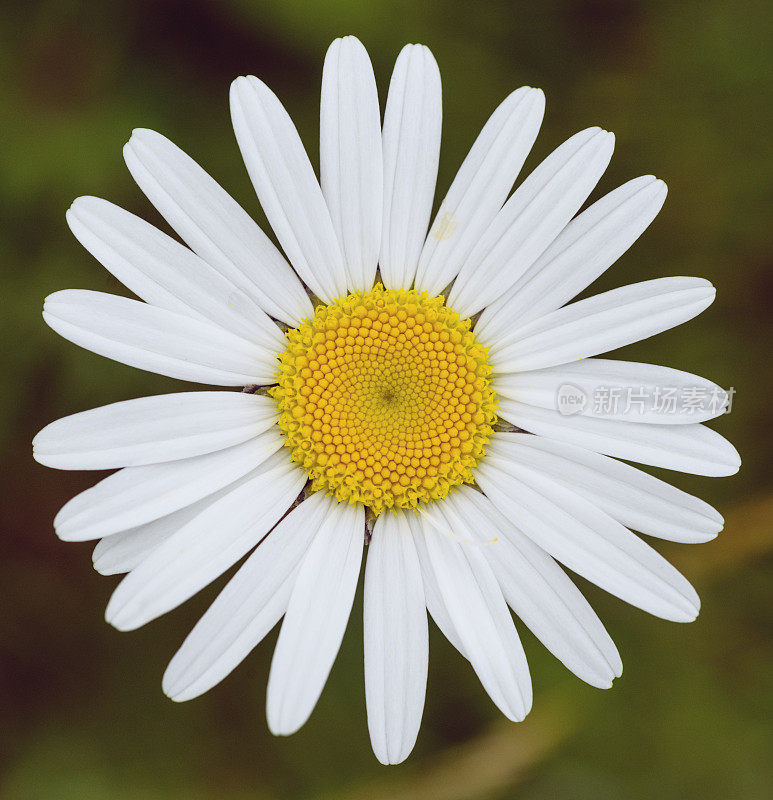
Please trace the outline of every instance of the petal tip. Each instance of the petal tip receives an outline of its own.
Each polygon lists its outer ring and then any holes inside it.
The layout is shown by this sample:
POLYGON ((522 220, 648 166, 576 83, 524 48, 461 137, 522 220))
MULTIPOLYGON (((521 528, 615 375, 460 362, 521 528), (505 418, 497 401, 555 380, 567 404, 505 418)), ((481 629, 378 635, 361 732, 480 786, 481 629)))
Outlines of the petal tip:
POLYGON ((695 621, 699 615, 700 611, 700 607, 699 606, 692 609, 687 613, 685 615, 683 619, 679 619, 675 621, 686 623, 689 623, 695 621))
POLYGON ((108 576, 117 573, 113 571, 109 566, 105 564, 103 559, 100 557, 92 557, 92 566, 95 571, 99 574, 104 576, 108 576))
POLYGON ((273 714, 267 712, 267 725, 271 734, 278 737, 283 736, 289 736, 295 733, 302 727, 303 723, 296 724, 291 720, 274 718, 273 714))
POLYGON ((84 195, 73 200, 68 208, 65 213, 65 217, 70 227, 72 227, 71 222, 72 219, 77 212, 77 210, 82 204, 84 199, 84 195))
POLYGON ((364 45, 358 37, 352 34, 348 34, 338 38, 334 42, 339 42, 343 45, 354 48, 359 49, 364 49, 364 45))
POLYGON ((714 523, 715 529, 715 534, 720 533, 724 528, 725 520, 722 514, 712 507, 707 505, 708 506, 706 515, 709 520, 714 523))
POLYGON ((125 611, 125 607, 121 607, 113 608, 111 603, 109 603, 105 612, 105 621, 117 630, 123 632, 135 630, 143 624, 141 620, 134 619, 125 611))
POLYGON ((189 698, 184 689, 180 685, 179 677, 170 671, 171 664, 165 672, 162 678, 162 691, 171 701, 179 703, 192 698, 192 694, 189 698))
POLYGON ((156 131, 148 128, 139 127, 133 129, 129 138, 124 145, 123 149, 124 159, 129 155, 139 156, 138 149, 166 144, 170 144, 169 140, 164 136, 156 131))
POLYGON ((55 516, 53 523, 54 530, 58 538, 62 541, 67 542, 83 541, 88 540, 76 535, 77 525, 72 523, 73 517, 66 514, 62 518, 62 513, 66 511, 68 503, 55 516))
POLYGON ((151 129, 143 127, 137 127, 133 128, 129 139, 129 143, 133 140, 137 140, 145 138, 154 138, 162 136, 151 129))
POLYGON ((410 753, 411 752, 403 753, 401 750, 394 754, 376 752, 374 748, 374 754, 379 762, 380 763, 385 766, 393 766, 404 762, 410 753))
POLYGON ((235 78, 230 85, 230 94, 232 101, 237 96, 239 92, 249 87, 250 83, 248 76, 242 75, 235 78))
POLYGON ((40 434, 33 439, 32 446, 32 456, 35 461, 41 465, 47 467, 51 467, 50 459, 45 454, 38 451, 36 441, 40 435, 40 434))
POLYGON ((685 587, 685 592, 682 596, 682 601, 671 618, 672 621, 683 623, 687 623, 695 621, 699 615, 701 604, 700 597, 691 584, 687 583, 685 587))
POLYGON ((31 442, 33 450, 33 457, 35 456, 35 452, 36 448, 40 447, 41 442, 45 440, 45 436, 51 427, 54 423, 50 423, 46 425, 35 434, 31 442))

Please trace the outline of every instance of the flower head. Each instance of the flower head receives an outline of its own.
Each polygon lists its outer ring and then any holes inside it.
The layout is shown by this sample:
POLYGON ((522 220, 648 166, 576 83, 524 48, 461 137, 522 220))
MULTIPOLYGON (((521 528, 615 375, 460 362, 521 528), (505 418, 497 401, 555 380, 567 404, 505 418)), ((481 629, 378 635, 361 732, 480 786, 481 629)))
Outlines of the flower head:
POLYGON ((706 280, 681 277, 655 279, 569 303, 619 258, 653 220, 666 198, 665 184, 650 175, 628 181, 578 214, 612 157, 613 135, 595 127, 573 135, 511 191, 540 126, 545 98, 536 88, 517 89, 493 112, 463 163, 430 225, 442 130, 440 74, 428 48, 408 44, 397 58, 382 123, 371 63, 360 41, 348 36, 330 45, 322 78, 319 183, 293 124, 276 96, 256 77, 237 78, 231 88, 235 135, 262 207, 284 252, 275 248, 246 212, 189 157, 158 133, 137 129, 123 151, 134 179, 186 245, 106 201, 87 196, 74 202, 66 217, 77 239, 140 300, 81 290, 58 291, 45 300, 44 320, 66 339, 117 361, 175 378, 248 391, 200 391, 140 398, 76 414, 48 425, 33 442, 37 461, 61 469, 119 469, 63 506, 54 523, 60 538, 95 541, 94 567, 104 574, 127 573, 110 600, 106 619, 121 630, 134 629, 176 607, 251 553, 173 657, 163 679, 164 692, 177 701, 205 693, 238 665, 276 623, 283 619, 269 678, 266 715, 273 733, 291 734, 308 719, 321 693, 348 623, 366 540, 364 657, 368 724, 375 754, 383 763, 398 763, 413 749, 423 709, 428 659, 427 613, 470 663, 495 704, 511 719, 522 720, 532 706, 529 671, 510 608, 571 671, 594 686, 609 687, 622 668, 617 650, 598 618, 558 562, 624 600, 662 618, 688 622, 698 614, 699 599, 688 581, 635 533, 683 542, 707 542, 722 528, 722 517, 707 504, 618 459, 705 475, 732 475, 741 463, 732 445, 700 423, 723 413, 728 396, 714 383, 673 369, 595 357, 685 322, 710 305, 715 292, 706 280), (602 389, 621 403, 596 402, 602 389), (694 403, 696 390, 711 402, 694 403))

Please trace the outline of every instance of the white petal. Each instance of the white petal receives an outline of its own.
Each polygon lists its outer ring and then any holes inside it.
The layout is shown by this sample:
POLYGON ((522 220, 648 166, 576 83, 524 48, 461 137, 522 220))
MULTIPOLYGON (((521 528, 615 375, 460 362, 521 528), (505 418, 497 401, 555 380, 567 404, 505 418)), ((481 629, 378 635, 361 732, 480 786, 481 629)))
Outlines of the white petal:
POLYGON ((564 416, 555 411, 533 407, 500 397, 498 414, 507 421, 527 431, 578 446, 599 453, 640 463, 694 474, 718 477, 735 474, 740 466, 740 458, 736 450, 724 437, 701 424, 673 425, 641 425, 631 422, 576 416, 564 416))
POLYGON ((532 699, 531 682, 523 649, 498 583, 483 553, 479 541, 459 541, 454 523, 444 517, 442 500, 427 508, 421 518, 420 532, 414 531, 416 548, 424 568, 434 574, 440 598, 468 657, 484 688, 497 706, 509 719, 521 721, 530 710, 532 699))
POLYGON ((273 383, 277 367, 277 353, 228 332, 210 323, 130 299, 94 291, 73 289, 56 292, 46 298, 42 317, 52 329, 65 338, 86 349, 124 364, 171 377, 210 384, 235 386, 256 383, 273 383))
POLYGON ((514 324, 519 326, 560 307, 581 292, 616 261, 644 231, 662 207, 667 192, 666 185, 652 176, 643 176, 630 181, 607 194, 572 220, 533 264, 504 295, 485 308, 475 326, 476 336, 487 345, 504 337, 514 324))
POLYGON ((177 511, 154 521, 107 536, 99 541, 95 547, 92 556, 94 569, 102 575, 120 574, 129 572, 135 568, 167 539, 214 502, 240 484, 245 479, 240 479, 221 490, 177 511))
POLYGON ((299 565, 319 527, 331 513, 332 501, 319 491, 293 509, 270 533, 249 557, 195 626, 171 661, 164 675, 163 686, 165 693, 175 701, 189 700, 207 691, 228 675, 268 633, 285 613, 299 565))
POLYGON ((374 753, 382 764, 399 764, 411 753, 418 734, 425 698, 428 664, 428 631, 421 569, 412 536, 403 512, 382 514, 377 518, 368 550, 364 587, 364 670, 368 727, 374 753))
POLYGON ((279 100, 263 82, 253 76, 236 78, 231 87, 231 114, 236 137, 249 174, 263 209, 284 251, 300 276, 313 292, 327 304, 346 293, 346 269, 341 251, 325 200, 296 128, 279 100))
POLYGON ((240 559, 271 529, 288 509, 304 485, 307 476, 281 453, 256 468, 245 481, 211 505, 167 539, 122 580, 112 595, 106 611, 106 620, 120 630, 133 630, 179 606, 240 559))
POLYGON ((438 295, 456 275, 470 252, 503 205, 535 140, 544 114, 545 100, 541 90, 523 86, 509 95, 498 107, 486 123, 460 168, 435 218, 421 253, 416 276, 416 289, 428 291, 430 296, 438 295))
POLYGON ((339 649, 351 610, 360 568, 364 538, 364 508, 338 503, 334 514, 330 514, 317 532, 300 566, 273 656, 267 688, 267 716, 269 728, 275 735, 288 735, 299 729, 309 717, 321 693, 339 649))
POLYGON ((675 621, 691 621, 698 615, 699 598, 687 580, 661 556, 638 537, 579 494, 544 476, 535 477, 525 471, 517 478, 501 469, 498 464, 484 460, 477 466, 476 481, 505 517, 518 521, 519 528, 539 546, 569 568, 617 597, 656 616, 675 621))
POLYGON ((125 161, 137 184, 178 234, 197 254, 250 297, 270 315, 294 326, 313 313, 312 305, 302 285, 285 259, 259 227, 237 202, 192 159, 164 136, 151 130, 136 129, 124 149, 125 161))
POLYGON ((239 444, 268 430, 276 421, 276 403, 269 397, 237 392, 192 392, 147 397, 120 402, 75 414, 55 421, 41 430, 33 440, 33 456, 40 464, 61 469, 107 469, 165 462, 204 454, 239 444))
POLYGON ((373 287, 378 260, 381 236, 383 196, 383 176, 380 109, 374 73, 367 52, 359 40, 352 36, 334 40, 327 52, 322 76, 320 127, 320 180, 322 189, 343 253, 349 278, 348 286, 351 291, 366 291, 373 287))
POLYGON ((467 486, 461 486, 458 493, 448 498, 456 519, 468 531, 480 531, 481 538, 492 541, 490 545, 481 548, 496 575, 508 604, 545 646, 570 670, 587 682, 600 688, 609 688, 614 678, 622 674, 622 665, 617 649, 598 617, 572 581, 548 554, 530 540, 497 510, 493 503, 481 493, 467 486))
POLYGON ((442 120, 442 99, 440 73, 434 58, 428 48, 422 45, 406 45, 399 53, 391 79, 384 116, 383 137, 384 199, 380 263, 381 278, 388 289, 409 288, 413 281, 430 219, 438 168, 442 120))
MULTIPOLYGON (((464 647, 442 598, 434 573, 427 559, 420 559, 420 564, 427 610, 441 632, 454 648, 456 648, 463 657, 467 658, 464 647)), ((407 522, 415 542, 416 538, 424 535, 418 515, 412 514, 407 514, 403 517, 407 522)))
MULTIPOLYGON (((283 440, 276 430, 270 430, 242 444, 209 454, 167 463, 124 468, 66 502, 55 518, 54 525, 58 536, 65 541, 81 541, 99 538, 150 522, 187 506, 234 482, 267 459, 282 446, 283 440)), ((286 459, 289 463, 289 455, 280 453, 286 459)))
POLYGON ((130 290, 149 304, 209 321, 237 335, 275 351, 284 350, 285 340, 280 329, 248 295, 190 250, 145 221, 109 202, 95 197, 81 197, 74 202, 66 216, 71 230, 87 250, 130 290))
POLYGON ((610 161, 614 145, 614 135, 598 128, 590 128, 573 136, 558 148, 533 171, 516 190, 488 227, 464 263, 449 294, 448 304, 463 317, 471 316, 505 293, 545 250, 579 209, 600 178, 610 161))
POLYGON ((595 358, 588 359, 539 370, 498 375, 493 382, 497 394, 525 404, 569 414, 623 420, 638 423, 681 424, 702 422, 716 417, 723 413, 728 401, 728 394, 717 385, 696 375, 670 368, 651 364, 595 358), (566 408, 567 393, 578 401, 566 408))
POLYGON ((708 504, 642 471, 614 459, 566 443, 526 434, 495 433, 487 448, 487 457, 506 470, 511 463, 544 474, 574 489, 621 523, 642 533, 674 541, 695 543, 708 541, 716 537, 724 523, 722 516, 708 504))
POLYGON ((547 314, 509 333, 504 340, 497 340, 491 347, 490 362, 496 373, 540 369, 597 355, 641 340, 679 325, 695 317, 713 302, 716 290, 708 281, 698 278, 674 277, 645 281, 609 291, 574 303, 547 314))

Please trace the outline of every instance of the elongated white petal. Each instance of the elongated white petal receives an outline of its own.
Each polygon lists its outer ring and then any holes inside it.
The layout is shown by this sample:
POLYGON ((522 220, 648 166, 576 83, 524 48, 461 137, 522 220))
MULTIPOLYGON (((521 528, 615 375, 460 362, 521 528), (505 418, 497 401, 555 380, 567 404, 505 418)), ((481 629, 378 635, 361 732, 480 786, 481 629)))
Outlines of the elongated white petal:
POLYGON ((109 202, 95 197, 81 197, 76 200, 67 213, 68 224, 79 241, 121 282, 148 304, 209 321, 239 336, 276 352, 284 348, 285 340, 281 331, 256 302, 230 281, 190 250, 145 221, 109 202))
POLYGON ((165 462, 201 455, 238 444, 265 432, 276 422, 276 404, 268 397, 236 392, 192 392, 148 397, 120 402, 71 415, 51 423, 41 430, 33 440, 33 455, 40 464, 60 469, 107 469, 165 462))
POLYGON ((527 431, 607 455, 644 464, 695 474, 718 477, 735 474, 740 466, 740 458, 735 448, 724 437, 701 424, 671 425, 641 425, 631 422, 576 416, 564 416, 555 411, 538 408, 500 397, 498 414, 507 421, 527 431))
POLYGON ((376 521, 368 550, 364 589, 364 670, 368 727, 374 753, 382 764, 394 764, 402 762, 412 750, 419 730, 425 697, 428 665, 428 631, 421 569, 412 536, 403 512, 381 514, 376 521))
POLYGON ((643 533, 674 541, 694 543, 708 541, 716 537, 724 523, 722 516, 708 504, 640 470, 616 460, 564 442, 526 434, 494 433, 487 448, 487 457, 504 471, 516 470, 513 474, 518 475, 524 469, 547 475, 575 490, 621 523, 643 533))
POLYGON ((687 580, 651 547, 582 496, 544 475, 537 477, 524 473, 517 478, 494 463, 485 460, 478 465, 476 480, 486 494, 506 517, 517 521, 521 530, 538 545, 569 568, 617 597, 656 616, 675 621, 692 621, 698 614, 699 598, 687 580))
POLYGON ((242 478, 221 490, 177 511, 154 521, 113 534, 99 540, 92 554, 93 565, 95 570, 103 575, 127 573, 135 568, 167 539, 218 499, 228 493, 246 479, 242 478))
POLYGON ((541 90, 523 86, 509 95, 498 107, 486 123, 460 168, 435 218, 421 253, 415 281, 417 290, 428 290, 430 297, 438 294, 458 273, 464 261, 504 203, 536 138, 544 114, 545 98, 541 90))
MULTIPOLYGON (((420 565, 422 576, 426 606, 429 614, 441 632, 449 642, 463 657, 467 658, 462 642, 455 629, 453 622, 443 601, 439 587, 433 571, 427 559, 420 559, 420 565)), ((418 537, 424 537, 423 529, 418 516, 414 514, 407 514, 403 517, 407 522, 415 543, 418 537)))
POLYGON ((52 329, 65 338, 86 349, 124 364, 171 377, 210 384, 235 386, 256 383, 273 383, 277 364, 276 353, 207 322, 130 299, 94 291, 73 289, 56 292, 46 298, 42 317, 52 329))
POLYGON ((307 720, 318 700, 339 649, 351 610, 360 568, 364 538, 364 512, 362 506, 356 507, 338 503, 335 514, 331 514, 317 532, 300 566, 273 656, 267 688, 267 716, 269 728, 275 735, 288 735, 299 729, 307 720))
POLYGON ((497 510, 493 503, 481 493, 467 486, 462 486, 458 493, 448 497, 448 506, 453 509, 455 523, 468 532, 478 531, 481 538, 491 543, 481 548, 496 575, 508 604, 548 649, 570 670, 587 682, 600 688, 609 688, 614 678, 622 674, 622 664, 615 646, 598 617, 572 581, 548 554, 530 540, 497 510))
POLYGON ((616 261, 646 229, 662 207, 667 192, 666 185, 652 176, 643 176, 627 182, 603 197, 571 221, 544 252, 507 292, 484 309, 475 326, 476 336, 486 344, 505 338, 510 330, 560 307, 580 293, 616 261))
POLYGON ((249 174, 263 209, 279 241, 293 266, 310 289, 327 304, 346 293, 346 269, 341 251, 325 200, 296 128, 277 97, 263 82, 253 76, 236 78, 231 87, 231 112, 235 134, 249 174))
POLYGON ((717 385, 701 377, 674 369, 650 364, 594 358, 588 359, 539 370, 498 375, 493 383, 498 394, 524 404, 557 411, 565 415, 578 414, 583 416, 622 420, 638 423, 681 424, 702 422, 716 417, 723 413, 728 401, 728 394, 717 385))
POLYGON ((322 493, 315 493, 288 514, 259 545, 222 591, 188 636, 169 664, 163 679, 164 692, 175 701, 189 700, 207 691, 228 675, 268 633, 285 613, 299 565, 317 531, 333 513, 333 502, 322 493))
POLYGON ((506 340, 491 345, 490 363, 497 373, 540 369, 570 362, 600 354, 641 340, 679 325, 698 315, 714 301, 715 289, 708 281, 698 278, 674 277, 656 279, 622 287, 574 303, 542 316, 511 333, 506 340))
POLYGON ((277 522, 287 510, 305 483, 307 475, 281 453, 254 470, 248 479, 211 505, 167 539, 123 579, 112 595, 106 611, 106 620, 120 630, 133 630, 180 605, 217 577, 247 553, 277 522))
POLYGON ((366 50, 356 37, 349 36, 334 40, 327 52, 322 77, 320 124, 320 183, 344 256, 348 277, 348 288, 353 291, 367 291, 373 286, 379 256, 383 207, 383 172, 380 109, 374 73, 366 50))
MULTIPOLYGON (((166 525, 166 517, 148 524, 117 533, 99 540, 92 553, 93 568, 102 575, 124 574, 134 569, 164 541, 185 523, 166 525)), ((194 509, 198 504, 194 505, 168 516, 172 518, 181 515, 187 516, 189 511, 194 509)))
POLYGON ((442 99, 440 74, 434 58, 428 48, 422 45, 405 45, 397 58, 390 83, 383 123, 383 159, 384 181, 383 220, 380 259, 380 273, 385 286, 390 289, 409 288, 413 282, 431 214, 438 168, 442 120, 442 99))
POLYGON ((437 501, 421 517, 420 535, 415 537, 416 548, 424 568, 434 574, 440 598, 453 624, 453 628, 485 690, 504 715, 513 720, 522 720, 530 710, 532 698, 530 677, 523 649, 498 583, 483 553, 479 541, 460 541, 453 522, 444 516, 442 501, 437 501))
POLYGON ((590 128, 575 135, 558 148, 534 170, 516 190, 488 227, 462 266, 449 294, 448 302, 462 317, 471 316, 507 291, 547 248, 582 205, 608 165, 614 146, 614 135, 598 128, 590 128))
POLYGON ((150 522, 187 506, 234 482, 259 465, 282 446, 282 437, 274 430, 270 430, 242 444, 209 454, 167 463, 125 468, 110 476, 68 501, 54 518, 54 525, 58 536, 65 541, 81 541, 99 538, 150 522))
POLYGON ((165 137, 151 130, 137 128, 124 148, 125 161, 137 184, 177 233, 198 255, 251 298, 268 314, 294 326, 313 313, 312 305, 300 281, 282 255, 254 221, 232 197, 190 157, 165 137))

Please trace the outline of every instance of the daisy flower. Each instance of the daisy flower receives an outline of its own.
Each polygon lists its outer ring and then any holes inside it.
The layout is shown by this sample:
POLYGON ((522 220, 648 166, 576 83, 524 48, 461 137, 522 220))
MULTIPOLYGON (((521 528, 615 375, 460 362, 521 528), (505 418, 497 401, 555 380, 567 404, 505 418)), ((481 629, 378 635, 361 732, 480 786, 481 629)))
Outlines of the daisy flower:
POLYGON ((691 621, 700 605, 692 585, 636 533, 686 543, 708 542, 722 529, 722 517, 705 503, 618 459, 701 475, 731 475, 741 463, 732 445, 701 423, 723 412, 728 395, 706 379, 660 366, 596 357, 686 322, 713 302, 714 288, 699 277, 661 277, 570 302, 620 257, 652 221, 664 202, 667 187, 651 175, 630 180, 578 213, 612 158, 613 135, 595 126, 574 134, 511 191, 542 122, 543 92, 524 86, 508 96, 485 123, 430 225, 441 138, 441 81, 436 63, 426 46, 406 45, 395 63, 382 122, 372 66, 361 42, 348 36, 333 42, 325 58, 321 93, 319 182, 289 115, 269 88, 256 77, 240 77, 231 85, 231 115, 239 148, 281 253, 242 208, 192 159, 159 133, 136 129, 124 149, 126 166, 183 243, 105 200, 82 196, 67 211, 67 222, 82 245, 139 299, 82 290, 59 290, 45 300, 43 319, 61 336, 96 353, 140 369, 210 386, 243 387, 243 391, 200 391, 139 398, 75 414, 46 426, 34 440, 35 459, 51 468, 119 470, 68 502, 54 519, 57 535, 67 541, 97 540, 93 565, 102 574, 127 573, 110 598, 105 618, 119 630, 132 630, 175 608, 247 556, 172 659, 162 681, 165 693, 178 702, 201 695, 230 673, 281 619, 267 690, 267 723, 274 734, 292 734, 308 719, 325 685, 350 615, 364 553, 364 667, 368 726, 375 755, 384 763, 400 763, 415 745, 424 703, 428 661, 428 614, 473 668, 496 706, 511 720, 523 720, 533 701, 528 667, 510 608, 567 668, 592 685, 607 688, 623 669, 615 644, 560 564, 629 603, 666 620, 691 621), (558 401, 566 391, 588 399, 603 386, 637 402, 581 403, 568 414, 558 401), (698 393, 715 399, 710 405, 687 401, 698 393))

